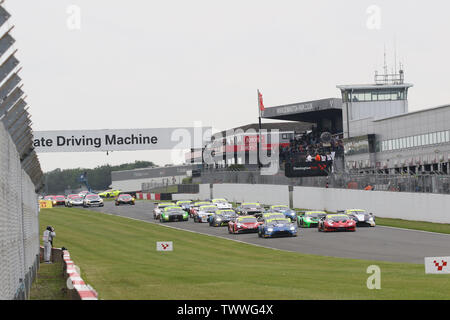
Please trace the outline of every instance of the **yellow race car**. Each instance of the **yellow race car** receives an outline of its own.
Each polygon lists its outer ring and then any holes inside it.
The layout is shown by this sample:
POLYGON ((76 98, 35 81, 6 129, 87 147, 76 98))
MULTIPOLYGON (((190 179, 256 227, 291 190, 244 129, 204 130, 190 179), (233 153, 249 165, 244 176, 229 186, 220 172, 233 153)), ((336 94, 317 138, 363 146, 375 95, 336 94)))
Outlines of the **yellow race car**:
POLYGON ((100 193, 98 193, 99 196, 103 198, 114 198, 118 196, 121 192, 121 190, 113 189, 108 189, 110 190, 106 190, 100 193))

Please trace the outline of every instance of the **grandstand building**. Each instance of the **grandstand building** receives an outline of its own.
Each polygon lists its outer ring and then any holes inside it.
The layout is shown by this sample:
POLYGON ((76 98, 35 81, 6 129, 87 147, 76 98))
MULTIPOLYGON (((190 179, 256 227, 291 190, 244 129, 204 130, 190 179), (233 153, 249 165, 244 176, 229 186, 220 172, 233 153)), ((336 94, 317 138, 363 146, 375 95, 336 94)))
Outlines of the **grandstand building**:
POLYGON ((445 105, 413 112, 408 112, 408 89, 413 86, 404 82, 403 71, 400 70, 399 74, 375 76, 375 84, 367 85, 343 85, 337 86, 342 92, 342 101, 345 159, 346 168, 363 172, 408 173, 425 173, 436 172, 449 174, 450 148, 450 105, 445 105))

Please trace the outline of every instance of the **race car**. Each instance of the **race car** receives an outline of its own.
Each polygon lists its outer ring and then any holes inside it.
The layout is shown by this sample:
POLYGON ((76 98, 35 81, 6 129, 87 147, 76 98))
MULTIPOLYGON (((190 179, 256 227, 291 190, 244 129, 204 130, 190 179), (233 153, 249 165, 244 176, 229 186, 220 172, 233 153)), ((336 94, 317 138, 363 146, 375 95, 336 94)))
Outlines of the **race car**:
POLYGON ((235 219, 230 221, 228 224, 228 232, 231 233, 235 234, 244 233, 257 233, 260 224, 254 216, 240 216, 235 219))
POLYGON ((264 209, 259 203, 241 203, 236 209, 237 214, 242 215, 254 215, 260 213, 261 213, 265 210, 264 209))
POLYGON ((259 226, 258 231, 258 236, 261 237, 289 236, 293 237, 297 236, 298 229, 296 225, 289 220, 291 219, 284 217, 278 218, 267 219, 259 226))
POLYGON ((87 194, 90 194, 90 192, 85 190, 83 191, 82 191, 78 193, 80 196, 84 198, 87 194))
POLYGON ((254 215, 260 223, 261 222, 265 221, 267 219, 276 218, 283 219, 281 218, 286 218, 284 214, 279 212, 272 212, 268 211, 263 213, 257 214, 254 215))
POLYGON ((87 194, 83 200, 83 207, 90 207, 95 206, 102 207, 104 206, 103 199, 101 198, 96 194, 87 194))
POLYGON ((133 197, 129 194, 121 194, 115 198, 115 205, 118 206, 121 204, 126 204, 135 205, 135 198, 133 197))
POLYGON ((75 196, 68 198, 67 205, 67 207, 79 206, 83 206, 83 197, 79 196, 80 195, 75 195, 75 196))
POLYGON ((165 209, 164 208, 172 206, 176 206, 176 204, 172 202, 162 202, 160 203, 154 203, 155 206, 153 210, 153 218, 155 219, 159 219, 160 217, 161 212, 165 209))
POLYGON ((232 209, 232 204, 227 201, 226 199, 220 198, 215 198, 217 199, 212 199, 212 201, 211 202, 216 205, 219 209, 232 209))
POLYGON ((58 195, 54 196, 54 197, 52 201, 53 206, 61 205, 65 205, 66 199, 64 195, 58 195))
POLYGON ((234 210, 230 209, 226 209, 222 210, 217 210, 214 214, 209 217, 209 222, 210 226, 218 227, 226 225, 232 220, 237 218, 237 216, 238 216, 234 210))
POLYGON ((187 221, 189 220, 189 216, 187 212, 183 210, 180 206, 166 206, 160 215, 160 222, 179 221, 187 221))
POLYGON ((65 199, 65 205, 67 208, 70 199, 75 198, 80 198, 79 194, 69 194, 65 199))
POLYGON ((189 210, 189 214, 191 218, 195 218, 194 217, 197 213, 199 207, 205 205, 211 205, 211 202, 207 201, 198 201, 193 204, 192 203, 189 210))
POLYGON ((319 220, 318 229, 319 233, 321 231, 356 231, 356 222, 351 218, 347 215, 343 214, 328 214, 319 220))
POLYGON ((104 198, 117 197, 121 192, 120 190, 112 189, 108 189, 110 190, 106 190, 98 194, 100 197, 104 198))
POLYGON ((180 200, 176 202, 176 205, 181 207, 181 208, 187 212, 189 212, 190 207, 192 203, 192 201, 190 200, 180 200))
POLYGON ((282 213, 288 218, 292 221, 296 221, 297 217, 296 212, 293 210, 288 207, 290 206, 284 205, 272 205, 269 210, 269 211, 273 212, 273 211, 282 213))
POLYGON ((346 214, 356 222, 357 227, 364 226, 371 227, 376 227, 375 218, 372 213, 367 213, 365 210, 361 209, 346 209, 344 210, 338 210, 337 213, 341 213, 346 214))
POLYGON ((298 227, 306 228, 317 227, 319 222, 320 218, 326 216, 327 214, 326 212, 322 211, 304 211, 299 213, 301 214, 297 216, 297 223, 298 227))
POLYGON ((200 223, 204 222, 208 222, 209 216, 213 215, 218 209, 215 205, 210 204, 208 205, 204 205, 199 207, 194 216, 194 222, 198 222, 200 223))

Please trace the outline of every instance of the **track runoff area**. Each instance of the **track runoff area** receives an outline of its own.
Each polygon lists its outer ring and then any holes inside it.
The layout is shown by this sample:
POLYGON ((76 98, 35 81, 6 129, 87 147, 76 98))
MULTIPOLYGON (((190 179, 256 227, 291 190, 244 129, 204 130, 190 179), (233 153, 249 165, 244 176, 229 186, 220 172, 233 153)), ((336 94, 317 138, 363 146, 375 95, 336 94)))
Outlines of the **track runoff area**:
POLYGON ((93 207, 91 210, 134 219, 206 235, 214 236, 279 250, 334 257, 420 264, 424 264, 424 257, 441 256, 447 256, 450 242, 450 235, 413 230, 379 226, 373 227, 358 227, 356 232, 332 232, 328 233, 318 232, 316 228, 299 228, 298 237, 263 238, 259 238, 257 233, 243 234, 229 234, 226 227, 213 227, 206 223, 197 223, 190 219, 186 221, 162 223, 158 220, 153 220, 153 213, 154 203, 150 201, 136 201, 136 205, 132 206, 128 205, 115 206, 114 202, 106 201, 104 207, 93 207))

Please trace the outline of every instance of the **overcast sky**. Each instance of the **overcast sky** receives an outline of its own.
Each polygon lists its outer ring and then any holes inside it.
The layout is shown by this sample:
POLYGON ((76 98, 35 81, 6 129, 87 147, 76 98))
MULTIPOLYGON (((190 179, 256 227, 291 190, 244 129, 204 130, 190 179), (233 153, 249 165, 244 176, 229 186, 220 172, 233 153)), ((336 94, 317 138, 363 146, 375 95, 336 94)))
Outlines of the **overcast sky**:
MULTIPOLYGON (((18 40, 15 45, 22 68, 21 74, 35 130, 142 128, 192 126, 195 120, 219 130, 257 122, 256 88, 261 89, 266 107, 330 97, 340 97, 337 84, 373 83, 374 70, 382 70, 384 46, 387 50, 388 62, 393 67, 395 41, 398 59, 404 64, 406 81, 414 84, 409 97, 410 111, 417 110, 450 103, 449 76, 450 40, 450 2, 446 0, 418 1, 397 1, 331 0, 313 1, 215 0, 163 1, 139 0, 7 0, 4 6, 12 15, 10 25, 14 24, 13 36, 18 40), (76 28, 76 12, 68 10, 73 5, 80 9, 80 29, 76 28)), ((88 153, 84 154, 39 154, 43 171, 59 168, 87 167, 143 160, 153 161, 160 165, 171 162, 169 151, 139 152, 88 153)))

